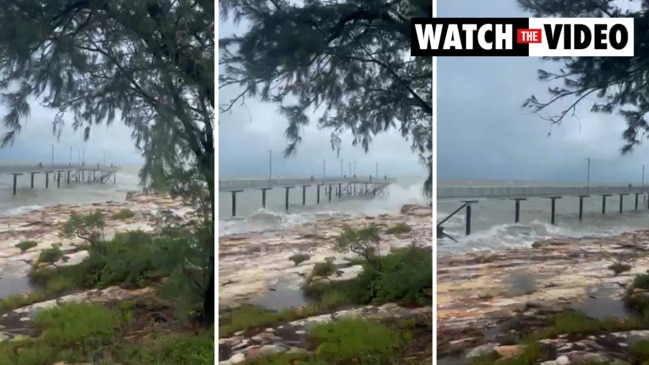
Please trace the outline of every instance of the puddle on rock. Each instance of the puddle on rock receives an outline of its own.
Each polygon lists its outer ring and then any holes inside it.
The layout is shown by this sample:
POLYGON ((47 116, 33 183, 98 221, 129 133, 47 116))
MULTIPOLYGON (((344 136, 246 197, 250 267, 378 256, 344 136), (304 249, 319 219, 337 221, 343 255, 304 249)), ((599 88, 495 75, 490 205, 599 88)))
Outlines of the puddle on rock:
POLYGON ((630 318, 636 316, 636 313, 626 307, 622 299, 615 298, 615 294, 619 294, 619 289, 610 287, 600 286, 593 291, 589 292, 585 300, 579 302, 572 305, 572 308, 584 314, 589 317, 600 320, 613 317, 614 318, 630 318))
POLYGON ((0 300, 9 296, 21 294, 30 292, 36 289, 30 282, 30 278, 26 277, 5 276, 7 277, 0 277, 0 300))
POLYGON ((256 305, 269 310, 277 311, 281 311, 291 307, 304 306, 312 303, 315 301, 304 297, 303 292, 299 286, 299 283, 294 280, 284 278, 280 279, 263 294, 253 298, 249 302, 249 304, 256 305))
POLYGON ((537 289, 537 284, 535 276, 529 273, 522 270, 517 270, 512 272, 510 276, 506 281, 508 285, 506 295, 508 297, 516 297, 529 294, 535 292, 537 289))

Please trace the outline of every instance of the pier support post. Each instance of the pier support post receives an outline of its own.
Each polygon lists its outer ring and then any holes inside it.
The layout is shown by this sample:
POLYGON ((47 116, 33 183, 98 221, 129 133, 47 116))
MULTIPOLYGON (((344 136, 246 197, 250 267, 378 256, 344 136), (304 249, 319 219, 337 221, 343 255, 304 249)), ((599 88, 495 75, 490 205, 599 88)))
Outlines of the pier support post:
POLYGON ((285 210, 288 211, 289 209, 289 195, 290 189, 295 188, 292 186, 286 186, 285 189, 285 210))
POLYGON ((306 188, 310 186, 311 185, 306 185, 302 186, 302 199, 303 205, 306 205, 306 188))
POLYGON ((13 173, 13 185, 12 192, 13 190, 13 195, 16 195, 17 189, 17 176, 19 175, 23 175, 20 173, 13 173))
POLYGON ((332 200, 332 192, 333 186, 331 185, 329 185, 328 194, 328 199, 330 203, 332 200))
POLYGON ((259 189, 262 191, 262 208, 266 209, 266 191, 271 189, 269 188, 263 188, 259 189))
POLYGON ((67 172, 67 182, 68 186, 70 184, 70 180, 71 172, 69 169, 67 172))
POLYGON ((556 207, 556 201, 557 199, 561 199, 563 197, 557 196, 553 197, 550 197, 551 201, 551 224, 554 225, 555 225, 556 221, 555 219, 556 207))
POLYGON ((640 193, 635 193, 635 210, 638 210, 639 197, 640 193))
POLYGON ((609 195, 610 197, 610 194, 605 194, 603 195, 602 196, 602 214, 605 214, 606 212, 606 200, 609 195))
POLYGON ((57 171, 57 188, 60 188, 61 172, 62 171, 57 171))
POLYGON ((338 197, 341 198, 342 196, 342 185, 340 182, 338 185, 338 197))
POLYGON ((242 192, 242 190, 233 190, 232 192, 231 190, 232 198, 232 216, 235 217, 236 215, 236 194, 240 192, 242 192))
POLYGON ((589 197, 589 195, 580 195, 579 198, 579 220, 582 220, 583 218, 583 199, 587 197, 589 197))
POLYGON ((478 203, 478 201, 476 200, 472 200, 470 201, 461 201, 461 202, 466 204, 465 219, 465 235, 470 235, 471 231, 471 224, 472 206, 470 206, 474 203, 478 203))
POLYGON ((623 202, 624 196, 629 195, 624 193, 623 194, 619 194, 620 198, 619 207, 619 213, 622 214, 623 212, 623 202))
POLYGON ((520 201, 526 200, 526 198, 514 198, 515 204, 515 223, 519 223, 520 217, 520 201))
POLYGON ((30 175, 31 175, 30 178, 30 186, 33 190, 34 186, 34 175, 36 174, 35 172, 31 172, 30 175))
POLYGON ((45 173, 46 175, 46 181, 45 179, 46 185, 45 183, 46 190, 49 186, 49 174, 51 173, 46 171, 45 173))
POLYGON ((320 187, 323 185, 319 184, 317 186, 317 204, 320 204, 320 187))

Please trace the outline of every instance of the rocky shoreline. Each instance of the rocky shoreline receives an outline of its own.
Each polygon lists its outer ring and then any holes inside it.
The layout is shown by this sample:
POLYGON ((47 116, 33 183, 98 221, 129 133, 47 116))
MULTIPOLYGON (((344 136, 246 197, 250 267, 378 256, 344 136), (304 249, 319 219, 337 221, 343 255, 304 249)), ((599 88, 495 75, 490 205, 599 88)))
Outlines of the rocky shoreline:
MULTIPOLYGON (((632 320, 638 315, 626 307, 623 299, 635 275, 646 273, 649 268, 649 230, 642 230, 611 237, 574 239, 558 238, 536 242, 529 248, 438 257, 437 276, 437 301, 438 357, 446 363, 470 363, 470 358, 489 355, 499 358, 514 357, 523 353, 523 348, 516 340, 522 338, 524 332, 543 327, 547 318, 568 313, 575 313, 596 321, 609 321, 615 317, 619 322, 632 320)), ((579 335, 567 332, 550 338, 543 338, 536 342, 543 350, 544 364, 618 363, 623 364, 634 363, 631 349, 636 342, 649 340, 649 331, 644 330, 608 331, 579 335)))
MULTIPOLYGON (((219 304, 222 311, 248 303, 273 310, 291 309, 298 312, 308 304, 302 296, 301 287, 315 264, 329 258, 338 267, 338 276, 331 280, 343 280, 355 277, 359 271, 360 265, 350 264, 351 256, 336 253, 333 249, 334 238, 346 228, 359 228, 374 224, 384 229, 399 224, 406 224, 411 230, 400 234, 386 234, 381 236, 381 253, 387 253, 392 248, 401 248, 412 244, 432 248, 432 224, 430 208, 413 206, 402 209, 402 214, 396 214, 350 218, 334 218, 324 219, 285 230, 275 232, 255 233, 219 237, 219 304), (299 253, 308 255, 308 259, 296 265, 289 260, 290 256, 299 253)), ((311 327, 318 324, 336 321, 342 318, 357 318, 381 320, 416 317, 430 324, 432 307, 404 308, 391 303, 380 306, 366 306, 347 308, 266 327, 240 331, 219 339, 220 365, 240 364, 263 356, 284 353, 298 353, 310 351, 307 336, 311 327)), ((422 340, 429 343, 430 338, 428 333, 422 340)))
MULTIPOLYGON (((59 262, 57 266, 75 265, 87 257, 87 251, 77 249, 76 245, 82 243, 81 239, 64 239, 59 235, 60 225, 69 219, 71 213, 88 214, 101 209, 106 216, 105 238, 109 238, 118 232, 141 230, 145 232, 155 232, 167 221, 184 222, 192 219, 194 210, 182 202, 163 195, 149 195, 134 193, 129 193, 124 201, 111 201, 86 205, 58 205, 39 209, 17 216, 0 218, 0 299, 18 295, 26 295, 34 289, 30 284, 27 275, 31 270, 41 251, 50 247, 54 244, 58 244, 65 255, 65 262, 59 262), (34 241, 36 245, 23 252, 14 246, 23 241, 34 241), (116 218, 112 215, 125 210, 131 211, 132 216, 125 218, 116 218)), ((101 290, 92 290, 69 293, 60 297, 6 312, 0 316, 0 342, 20 340, 33 333, 30 323, 38 311, 54 307, 62 303, 73 302, 92 302, 97 303, 128 299, 149 294, 151 290, 145 289, 129 290, 118 287, 111 287, 101 290)))

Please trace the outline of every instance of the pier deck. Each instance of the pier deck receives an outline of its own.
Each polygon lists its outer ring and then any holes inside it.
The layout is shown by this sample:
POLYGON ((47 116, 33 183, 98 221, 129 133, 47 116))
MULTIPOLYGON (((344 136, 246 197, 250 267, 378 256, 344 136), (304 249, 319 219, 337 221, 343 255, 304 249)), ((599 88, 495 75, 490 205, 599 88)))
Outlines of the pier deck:
MULTIPOLYGON (((639 196, 649 192, 649 186, 599 186, 495 186, 473 187, 437 187, 437 200, 461 201, 461 205, 452 213, 437 223, 437 237, 447 237, 453 239, 444 232, 443 224, 461 211, 465 210, 465 234, 469 235, 471 231, 472 205, 480 202, 478 201, 493 199, 510 200, 514 201, 514 223, 519 223, 521 211, 521 202, 531 198, 547 198, 550 203, 550 224, 556 224, 556 201, 566 196, 579 197, 579 220, 583 220, 584 206, 584 199, 594 196, 601 196, 602 202, 601 214, 606 214, 607 197, 619 194, 619 214, 624 212, 624 197, 628 195, 634 195, 634 209, 639 210, 639 196)), ((649 209, 649 203, 646 208, 649 209)))
POLYGON ((368 177, 342 177, 308 178, 286 178, 264 179, 249 179, 219 180, 219 192, 228 192, 231 194, 232 206, 232 217, 236 216, 236 194, 245 190, 261 190, 262 207, 266 208, 266 192, 275 188, 281 188, 285 189, 285 210, 289 211, 289 200, 290 190, 297 187, 302 187, 302 205, 306 205, 306 189, 311 186, 315 186, 316 190, 316 204, 320 204, 321 198, 320 190, 324 186, 324 194, 328 197, 328 201, 332 201, 333 192, 339 199, 345 196, 375 196, 384 192, 388 186, 397 180, 386 176, 375 178, 371 176, 368 177))
POLYGON ((505 199, 543 197, 562 196, 582 196, 612 194, 629 194, 649 192, 649 186, 634 186, 630 187, 628 186, 600 186, 582 187, 576 186, 572 187, 568 186, 501 186, 469 187, 437 187, 437 199, 453 200, 476 199, 505 199))
POLYGON ((18 177, 26 174, 30 174, 30 187, 34 189, 34 176, 43 173, 45 177, 45 188, 49 188, 50 174, 53 174, 53 181, 57 183, 57 187, 60 188, 62 174, 68 185, 73 181, 77 182, 98 183, 103 184, 109 181, 112 176, 113 183, 116 183, 116 173, 120 169, 115 166, 103 166, 99 164, 95 165, 49 164, 51 165, 35 164, 32 165, 25 164, 21 165, 10 165, 0 166, 0 174, 13 175, 13 184, 12 189, 13 195, 16 195, 18 177))

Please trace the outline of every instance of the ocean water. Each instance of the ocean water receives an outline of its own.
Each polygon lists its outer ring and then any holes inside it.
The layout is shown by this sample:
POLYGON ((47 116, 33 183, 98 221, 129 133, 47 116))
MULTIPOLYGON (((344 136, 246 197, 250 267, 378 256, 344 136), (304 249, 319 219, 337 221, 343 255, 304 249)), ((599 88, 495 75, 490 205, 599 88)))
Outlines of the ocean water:
MULTIPOLYGON (((639 196, 639 210, 635 210, 635 195, 629 195, 624 198, 622 215, 619 211, 619 196, 609 196, 606 201, 606 214, 602 214, 602 197, 594 195, 584 200, 584 211, 583 220, 578 220, 579 202, 578 197, 564 197, 556 201, 555 225, 550 224, 550 198, 532 198, 521 202, 519 224, 514 224, 515 205, 513 200, 484 200, 472 205, 471 234, 465 237, 465 215, 463 210, 444 223, 445 232, 455 238, 458 242, 445 238, 437 240, 438 253, 442 255, 487 250, 528 247, 537 240, 554 237, 589 237, 614 235, 633 230, 649 228, 649 210, 646 196, 639 196)), ((575 186, 578 184, 567 184, 543 182, 495 181, 475 180, 439 180, 437 186, 529 186, 534 185, 575 186)), ((461 205, 459 201, 437 200, 437 222, 441 221, 461 205)), ((606 185, 594 183, 590 185, 606 185)))
MULTIPOLYGON (((12 195, 13 175, 0 174, 0 217, 19 215, 43 207, 61 204, 88 204, 113 200, 117 201, 125 199, 126 193, 130 191, 140 191, 138 173, 139 167, 125 166, 116 174, 116 184, 111 183, 105 184, 91 184, 78 182, 65 183, 63 175, 59 189, 51 173, 50 176, 49 188, 45 189, 45 174, 36 174, 34 178, 34 190, 30 186, 30 174, 25 174, 17 178, 17 195, 12 195)), ((10 162, 2 161, 1 165, 23 165, 32 163, 37 166, 38 162, 10 162)))
POLYGON ((314 186, 307 188, 306 197, 306 205, 302 206, 302 189, 298 187, 290 190, 289 211, 285 211, 285 189, 277 188, 267 192, 266 201, 266 209, 262 209, 262 203, 261 190, 247 190, 237 194, 237 216, 232 218, 232 198, 229 192, 219 192, 219 236, 256 231, 276 230, 308 222, 315 219, 334 216, 338 217, 366 215, 375 215, 389 213, 398 213, 404 204, 425 204, 426 200, 422 191, 423 183, 426 177, 396 176, 397 182, 387 188, 384 195, 373 197, 344 197, 340 200, 333 193, 331 203, 321 187, 321 204, 316 204, 316 190, 314 186))

